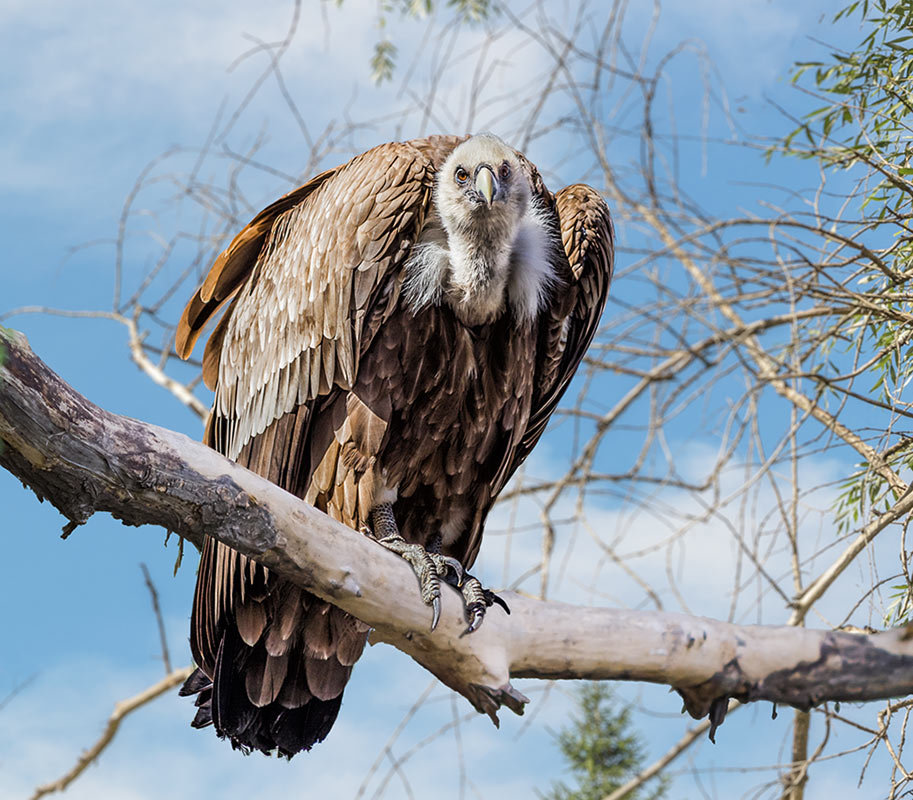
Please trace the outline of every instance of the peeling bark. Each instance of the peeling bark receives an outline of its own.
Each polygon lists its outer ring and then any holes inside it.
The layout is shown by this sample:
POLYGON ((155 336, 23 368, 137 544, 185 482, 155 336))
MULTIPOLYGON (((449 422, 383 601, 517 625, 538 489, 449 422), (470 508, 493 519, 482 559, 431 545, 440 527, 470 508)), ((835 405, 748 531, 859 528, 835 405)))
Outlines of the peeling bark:
POLYGON ((130 525, 161 525, 198 545, 206 532, 375 627, 374 641, 387 641, 412 657, 495 721, 501 705, 521 714, 527 699, 510 685, 510 678, 573 678, 639 680, 669 685, 681 694, 686 709, 694 718, 711 717, 711 736, 724 717, 728 699, 772 701, 805 709, 826 700, 859 702, 913 693, 913 627, 866 635, 791 627, 742 626, 680 614, 585 607, 533 600, 505 591, 511 617, 493 607, 480 631, 463 638, 462 601, 456 592, 444 586, 441 623, 430 633, 431 610, 421 602, 412 571, 404 561, 275 486, 186 436, 107 412, 74 391, 30 352, 23 336, 0 330, 7 355, 0 368, 0 463, 69 519, 65 533, 102 510, 130 525))

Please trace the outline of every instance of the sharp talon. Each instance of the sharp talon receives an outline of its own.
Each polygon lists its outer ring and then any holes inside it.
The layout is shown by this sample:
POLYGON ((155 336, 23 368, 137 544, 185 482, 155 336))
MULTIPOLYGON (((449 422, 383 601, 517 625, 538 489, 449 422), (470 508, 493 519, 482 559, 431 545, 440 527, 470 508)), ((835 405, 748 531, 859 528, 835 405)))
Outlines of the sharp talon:
POLYGON ((464 574, 463 567, 459 561, 451 557, 443 556, 442 560, 452 569, 456 576, 458 586, 462 583, 464 574))
POLYGON ((398 530, 391 505, 387 502, 371 510, 371 535, 385 548, 399 555, 409 563, 419 582, 422 600, 433 609, 431 632, 438 627, 442 611, 442 603, 440 597, 440 585, 441 579, 456 587, 462 594, 465 615, 468 625, 461 637, 477 630, 483 622, 487 608, 497 603, 509 614, 510 610, 505 601, 489 590, 483 588, 480 582, 465 570, 459 560, 441 553, 443 543, 439 533, 429 539, 426 546, 405 541, 398 530))
POLYGON ((461 633, 460 638, 477 630, 484 618, 485 614, 485 609, 484 605, 473 603, 467 610, 467 616, 469 616, 469 623, 466 629, 461 633))
POLYGON ((423 602, 432 606, 433 614, 431 625, 431 632, 435 630, 440 620, 442 605, 440 597, 440 578, 450 582, 449 573, 453 572, 457 576, 457 586, 462 582, 464 571, 459 561, 440 552, 440 536, 430 542, 427 548, 421 544, 407 542, 399 533, 390 503, 384 503, 371 510, 372 535, 379 544, 388 550, 400 556, 409 563, 418 580, 423 602))
POLYGON ((440 597, 434 597, 432 601, 433 615, 431 626, 431 631, 433 632, 437 626, 440 618, 441 610, 441 602, 440 597))
POLYGON ((488 605, 499 604, 509 616, 511 612, 508 605, 500 596, 490 590, 486 590, 486 600, 488 605))

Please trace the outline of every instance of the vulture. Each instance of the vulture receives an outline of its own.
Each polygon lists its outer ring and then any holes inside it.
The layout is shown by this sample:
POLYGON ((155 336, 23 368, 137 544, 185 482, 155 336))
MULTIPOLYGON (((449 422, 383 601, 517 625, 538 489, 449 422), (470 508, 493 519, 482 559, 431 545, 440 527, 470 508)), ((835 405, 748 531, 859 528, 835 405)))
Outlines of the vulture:
MULTIPOLYGON (((310 180, 262 210, 223 250, 182 314, 176 333, 176 352, 186 359, 207 322, 224 308, 202 354, 204 380, 215 396, 205 435, 207 444, 352 528, 364 531, 411 562, 436 623, 442 578, 463 593, 469 632, 498 598, 466 572, 478 555, 486 516, 505 485, 534 447, 594 335, 607 297, 614 259, 613 225, 601 194, 581 183, 550 193, 532 162, 492 134, 437 136, 380 145, 310 180)), ((181 691, 196 698, 195 728, 211 725, 237 749, 292 756, 325 739, 337 716, 346 682, 366 643, 367 625, 209 537, 203 547, 192 610, 190 647, 197 667, 181 691)))

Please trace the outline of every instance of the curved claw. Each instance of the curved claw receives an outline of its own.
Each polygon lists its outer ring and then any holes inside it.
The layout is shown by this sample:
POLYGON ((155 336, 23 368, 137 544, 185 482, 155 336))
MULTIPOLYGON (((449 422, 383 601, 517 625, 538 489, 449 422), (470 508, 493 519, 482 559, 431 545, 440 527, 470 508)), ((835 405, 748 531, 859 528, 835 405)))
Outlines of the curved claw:
POLYGON ((432 600, 433 617, 431 625, 431 631, 433 632, 438 625, 441 613, 441 601, 439 596, 435 596, 432 600))
POLYGON ((458 586, 462 583, 464 576, 464 569, 461 563, 457 559, 447 556, 441 556, 441 560, 448 565, 455 574, 458 586))
POLYGON ((474 603, 466 609, 469 619, 469 623, 466 629, 460 634, 460 638, 473 632, 479 628, 485 616, 485 605, 478 603, 474 603))
POLYGON ((506 602, 496 593, 490 590, 485 590, 485 597, 489 606, 496 604, 500 605, 509 616, 511 614, 510 609, 506 602))

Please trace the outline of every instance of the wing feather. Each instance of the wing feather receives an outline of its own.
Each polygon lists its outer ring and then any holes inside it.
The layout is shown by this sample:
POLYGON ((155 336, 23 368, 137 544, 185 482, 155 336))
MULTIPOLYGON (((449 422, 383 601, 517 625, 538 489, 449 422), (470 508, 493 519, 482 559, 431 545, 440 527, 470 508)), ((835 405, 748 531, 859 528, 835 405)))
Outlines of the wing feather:
MULTIPOLYGON (((434 171, 458 141, 455 137, 433 137, 427 140, 383 145, 313 179, 261 211, 217 259, 205 281, 187 305, 178 327, 175 348, 186 358, 208 321, 228 304, 208 343, 204 358, 206 382, 217 390, 214 411, 207 429, 207 443, 302 497, 315 489, 325 495, 344 483, 341 443, 331 443, 331 458, 325 450, 346 411, 344 403, 331 406, 328 414, 313 414, 318 398, 355 385, 361 355, 398 300, 398 271, 422 228, 430 205, 434 171)), ((321 629, 320 610, 308 608, 303 592, 299 608, 282 594, 282 586, 261 567, 212 540, 206 540, 195 597, 192 641, 195 658, 212 678, 226 627, 243 627, 238 644, 259 635, 270 657, 283 656, 297 640, 294 630, 308 621, 321 629), (263 628, 263 609, 269 618, 263 628)), ((276 671, 265 664, 258 700, 274 695, 276 671)), ((322 677, 322 695, 337 683, 329 663, 309 669, 322 677)), ((364 631, 348 636, 345 660, 355 660, 364 631)), ((375 420, 369 420, 368 446, 376 446, 375 420)), ((371 488, 363 481, 358 488, 359 496, 366 500, 371 488)), ((330 502, 328 512, 339 519, 342 510, 330 502)), ((293 698, 297 704, 308 701, 304 693, 293 698)))
MULTIPOLYGON (((433 185, 433 164, 408 142, 383 145, 356 158, 327 177, 298 203, 277 216, 243 290, 237 293, 223 336, 215 403, 216 412, 228 420, 228 455, 235 458, 248 439, 259 434, 275 419, 291 410, 291 403, 306 403, 337 387, 351 387, 365 343, 361 337, 364 319, 379 286, 400 266, 425 221, 433 185), (287 371, 300 375, 299 392, 294 401, 279 387, 288 385, 287 371)), ((249 257, 249 249, 238 251, 249 257)))
MULTIPOLYGON (((178 324, 176 335, 176 350, 181 358, 187 358, 207 323, 248 278, 277 217, 302 201, 337 171, 329 169, 276 201, 259 213, 233 240, 227 249, 221 253, 214 263, 202 285, 188 303, 178 324)), ((221 348, 210 340, 207 350, 211 348, 217 354, 221 348)), ((214 384, 206 383, 211 389, 214 384)))

